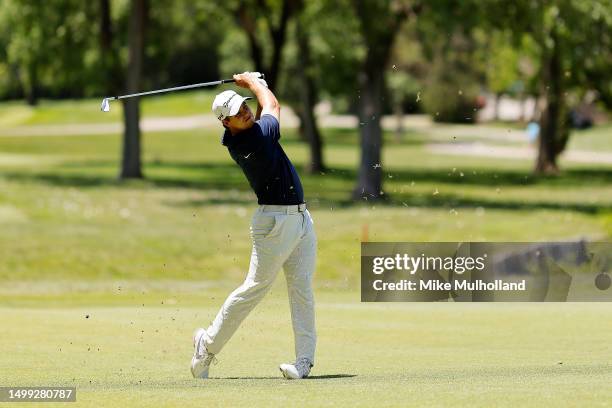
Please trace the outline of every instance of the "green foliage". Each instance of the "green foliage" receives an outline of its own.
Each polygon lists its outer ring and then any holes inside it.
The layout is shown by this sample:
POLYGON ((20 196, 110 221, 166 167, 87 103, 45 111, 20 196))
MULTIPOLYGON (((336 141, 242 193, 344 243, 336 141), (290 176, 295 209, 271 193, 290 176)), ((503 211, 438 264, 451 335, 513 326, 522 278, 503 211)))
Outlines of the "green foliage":
POLYGON ((89 80, 95 75, 95 69, 90 58, 86 58, 87 50, 92 46, 91 39, 95 35, 91 22, 96 17, 90 2, 83 2, 76 0, 52 0, 44 2, 33 0, 27 0, 19 2, 4 2, 2 8, 0 26, 10 27, 10 35, 2 34, 2 40, 6 49, 6 64, 17 71, 16 75, 30 101, 34 102, 39 90, 51 96, 82 96, 85 92, 89 80))
POLYGON ((314 67, 320 88, 324 95, 335 96, 354 96, 358 62, 364 55, 366 50, 357 32, 358 23, 347 1, 328 2, 324 1, 308 1, 306 5, 304 16, 304 25, 309 36, 312 52, 312 58, 316 63, 314 67))
POLYGON ((481 75, 480 66, 474 59, 475 54, 474 50, 475 40, 470 34, 457 30, 451 37, 449 41, 440 42, 435 48, 435 55, 431 63, 423 95, 423 102, 425 109, 436 122, 475 123, 478 107, 477 100, 480 90, 479 84, 481 75))
POLYGON ((512 86, 518 82, 520 77, 519 65, 520 51, 512 46, 508 38, 508 33, 504 32, 496 32, 494 33, 482 33, 483 36, 488 36, 489 57, 486 62, 486 77, 489 88, 495 94, 509 93, 513 91, 512 86))
POLYGON ((147 63, 144 68, 144 76, 150 84, 157 86, 167 86, 201 82, 218 79, 220 75, 221 42, 228 33, 226 27, 231 26, 230 18, 212 2, 196 2, 184 0, 168 2, 151 2, 150 19, 146 34, 146 52, 147 63))
MULTIPOLYGON (((357 22, 349 7, 347 1, 341 1, 334 3, 323 1, 308 1, 298 17, 303 28, 307 35, 310 48, 310 66, 306 68, 315 81, 315 85, 320 97, 334 100, 334 109, 344 113, 357 94, 355 87, 358 63, 366 52, 357 33, 357 22), (341 18, 343 23, 338 24, 341 18)), ((292 103, 298 103, 299 97, 299 88, 303 85, 296 79, 298 66, 301 62, 298 49, 294 22, 288 31, 288 38, 283 57, 286 64, 281 76, 280 85, 282 97, 292 103)))
POLYGON ((418 19, 404 23, 397 37, 390 60, 390 68, 386 73, 387 94, 391 103, 395 105, 393 111, 397 112, 397 103, 402 108, 403 112, 407 112, 411 113, 423 111, 422 100, 422 92, 429 69, 429 63, 425 58, 422 51, 423 45, 418 37, 416 28, 419 23, 418 19))
POLYGON ((5 0, 0 0, 0 99, 9 98, 16 98, 19 96, 21 91, 14 67, 11 66, 8 61, 7 49, 10 39, 12 28, 8 23, 10 21, 12 12, 11 8, 6 5, 7 1, 5 0))
POLYGON ((402 70, 397 70, 392 68, 386 75, 387 92, 393 104, 399 104, 400 106, 409 105, 411 110, 416 110, 420 103, 421 94, 420 93, 421 85, 414 77, 407 72, 402 70))
MULTIPOLYGON (((10 73, 0 78, 0 98, 15 95, 15 84, 21 84, 21 92, 34 98, 40 96, 57 98, 80 97, 105 94, 107 87, 100 46, 100 10, 97 2, 84 2, 76 0, 53 0, 42 2, 35 0, 27 0, 18 2, 4 2, 0 12, 0 45, 0 72, 10 73)), ((227 25, 227 16, 210 2, 196 3, 185 1, 157 2, 151 4, 146 36, 144 75, 144 87, 175 85, 215 79, 219 77, 219 46, 227 25)), ((111 1, 112 46, 121 66, 125 67, 127 63, 127 15, 129 7, 128 1, 111 1)))
MULTIPOLYGON (((550 27, 556 27, 562 44, 563 66, 568 93, 582 94, 587 89, 595 89, 605 106, 612 107, 612 83, 609 65, 612 47, 612 4, 611 0, 538 2, 523 0, 509 3, 499 0, 484 2, 434 0, 409 4, 420 9, 417 15, 407 19, 416 25, 400 32, 393 55, 397 69, 388 71, 394 93, 391 98, 412 99, 414 90, 436 82, 437 78, 426 78, 430 72, 440 76, 442 69, 433 65, 443 64, 460 78, 443 86, 467 89, 474 82, 495 92, 541 92, 541 59, 551 45, 550 27), (459 29, 475 40, 475 51, 470 69, 474 75, 464 75, 453 54, 457 51, 443 45, 451 42, 459 29)), ((99 2, 84 2, 76 0, 51 0, 43 2, 35 0, 9 1, 0 2, 0 99, 27 95, 33 101, 38 97, 78 97, 100 95, 106 90, 100 72, 100 17, 99 2)), ((235 11, 241 6, 255 17, 255 35, 261 47, 264 61, 271 59, 270 25, 278 24, 281 0, 215 3, 180 0, 173 2, 151 2, 146 52, 144 83, 147 88, 195 82, 254 68, 248 42, 235 11)), ((314 63, 311 68, 321 97, 336 99, 344 106, 357 99, 357 68, 368 53, 376 53, 379 48, 367 45, 376 36, 387 35, 391 24, 387 20, 373 17, 384 7, 392 7, 396 15, 405 12, 406 3, 332 1, 306 1, 300 18, 308 34, 314 63), (355 10, 360 10, 371 17, 363 25, 356 17, 355 10)), ((112 0, 111 5, 115 53, 124 67, 127 61, 127 26, 128 0, 112 0)), ((298 61, 290 26, 284 60, 287 69, 281 73, 281 89, 289 97, 294 91, 292 64, 298 61)), ((463 101, 457 109, 463 113, 463 101)))
POLYGON ((478 52, 484 43, 478 29, 481 22, 482 12, 478 2, 473 1, 451 2, 439 0, 426 3, 415 28, 427 66, 423 80, 424 88, 421 94, 425 111, 431 115, 434 121, 441 122, 474 123, 478 106, 477 99, 485 79, 486 56, 478 52))
POLYGON ((219 48, 220 66, 221 76, 225 78, 237 73, 248 71, 253 71, 255 67, 249 51, 248 40, 243 31, 238 27, 231 25, 225 32, 219 48))
POLYGON ((541 172, 556 171, 555 157, 546 159, 549 163, 545 163, 543 152, 552 151, 557 155, 562 152, 567 144, 570 132, 567 116, 569 109, 567 98, 568 92, 580 88, 594 87, 604 90, 612 81, 612 73, 609 68, 609 62, 612 57, 612 0, 601 0, 592 2, 587 6, 584 1, 572 0, 564 0, 556 3, 536 4, 536 21, 541 23, 532 35, 539 47, 542 68, 541 87, 547 100, 547 106, 544 110, 541 120, 541 139, 549 148, 545 149, 541 148, 536 170, 541 172), (589 73, 598 79, 598 85, 588 79, 589 73))
POLYGON ((473 84, 472 79, 468 77, 465 82, 461 82, 462 77, 457 78, 457 76, 450 77, 446 75, 447 69, 443 64, 436 64, 432 70, 432 77, 424 91, 423 96, 423 103, 426 110, 432 117, 435 122, 466 123, 474 123, 476 120, 476 115, 478 108, 477 100, 478 94, 478 87, 473 84))
POLYGON ((548 2, 523 0, 514 2, 510 5, 506 1, 483 2, 481 9, 483 14, 483 27, 488 30, 511 33, 514 40, 511 44, 523 56, 527 55, 534 60, 535 69, 528 69, 532 81, 539 82, 539 92, 547 85, 541 82, 546 80, 542 75, 542 60, 549 57, 556 42, 561 54, 560 67, 563 71, 564 85, 568 91, 582 92, 586 89, 598 90, 603 100, 612 102, 610 98, 612 87, 612 72, 609 68, 609 62, 612 58, 612 1, 608 0, 585 1, 581 0, 563 0, 548 2))

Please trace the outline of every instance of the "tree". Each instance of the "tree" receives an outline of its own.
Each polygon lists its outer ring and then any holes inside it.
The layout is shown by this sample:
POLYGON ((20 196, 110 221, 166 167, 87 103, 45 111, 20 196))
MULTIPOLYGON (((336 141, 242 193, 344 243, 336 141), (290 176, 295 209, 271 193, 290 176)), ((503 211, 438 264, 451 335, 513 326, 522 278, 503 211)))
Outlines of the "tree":
POLYGON ((298 46, 299 57, 298 70, 298 79, 301 84, 300 88, 301 110, 297 110, 299 116, 304 137, 308 141, 310 148, 310 162, 306 169, 311 173, 318 173, 325 170, 322 151, 323 147, 323 143, 316 120, 314 109, 318 99, 318 94, 315 83, 312 66, 311 47, 302 22, 298 19, 296 22, 296 38, 298 46))
POLYGON ((280 7, 265 0, 255 0, 253 1, 238 1, 236 5, 230 6, 230 11, 234 16, 237 23, 244 31, 247 36, 251 55, 256 71, 265 73, 267 82, 270 88, 275 91, 281 68, 283 47, 285 43, 288 23, 295 12, 297 3, 291 0, 281 0, 280 7), (267 42, 271 43, 271 57, 266 62, 265 54, 267 42), (261 38, 260 29, 262 25, 266 28, 267 38, 261 38))
POLYGON ((499 121, 499 107, 501 96, 512 91, 512 86, 518 82, 520 77, 519 66, 519 50, 511 44, 508 33, 502 31, 488 34, 484 48, 491 57, 486 60, 486 75, 488 88, 495 96, 494 119, 499 121))
POLYGON ((485 77, 484 70, 486 59, 480 59, 477 50, 482 43, 478 37, 478 29, 482 23, 480 8, 480 2, 472 0, 453 1, 443 0, 432 0, 425 4, 417 22, 417 36, 422 49, 423 55, 428 62, 428 68, 424 83, 424 89, 422 93, 423 106, 436 122, 447 122, 473 123, 479 106, 477 99, 485 77))
POLYGON ((319 100, 318 80, 319 72, 316 62, 316 57, 313 57, 312 38, 319 35, 313 20, 318 17, 321 6, 320 2, 310 2, 307 7, 303 0, 296 0, 296 6, 293 28, 288 34, 290 39, 286 53, 286 58, 289 62, 284 70, 279 81, 281 97, 288 102, 300 120, 299 131, 300 138, 309 144, 310 152, 310 159, 306 167, 306 171, 315 174, 325 171, 325 167, 323 159, 323 141, 318 127, 314 109, 319 100))
POLYGON ((357 24, 348 1, 329 2, 321 0, 312 0, 307 2, 296 1, 295 15, 289 28, 286 46, 284 52, 285 63, 279 79, 279 96, 290 105, 300 120, 299 134, 302 140, 308 143, 310 148, 310 159, 306 169, 315 174, 326 170, 323 155, 323 136, 317 124, 314 108, 322 97, 334 101, 335 108, 342 110, 344 105, 349 106, 356 98, 355 84, 356 80, 356 67, 364 52, 357 24))
POLYGON ((361 155, 357 184, 353 192, 353 199, 383 199, 381 152, 383 142, 380 120, 385 84, 385 71, 396 35, 401 25, 409 15, 416 16, 421 6, 408 7, 401 3, 388 0, 384 1, 368 0, 353 0, 352 4, 360 26, 360 31, 367 50, 366 55, 361 64, 357 83, 359 91, 358 109, 361 155))
POLYGON ((39 23, 42 21, 43 9, 43 5, 36 2, 26 2, 19 7, 14 4, 7 4, 10 8, 8 25, 13 27, 12 37, 7 47, 7 53, 8 61, 18 67, 18 76, 26 101, 30 105, 36 105, 38 98, 39 80, 39 76, 38 72, 44 50, 42 40, 45 36, 44 30, 44 26, 39 23))
MULTIPOLYGON (((132 0, 130 9, 129 28, 129 57, 126 81, 126 93, 139 93, 141 81, 144 52, 145 36, 145 28, 148 16, 148 0, 132 0)), ((139 121, 140 117, 140 111, 139 98, 123 99, 124 128, 122 161, 120 178, 142 178, 141 164, 140 131, 139 121)))
POLYGON ((540 83, 542 99, 538 153, 534 172, 545 174, 555 174, 559 171, 557 161, 558 155, 565 149, 570 135, 570 125, 568 119, 569 108, 567 100, 568 92, 578 87, 605 87, 612 79, 609 68, 610 48, 612 44, 612 2, 608 0, 593 1, 588 4, 577 0, 564 0, 553 3, 539 2, 532 6, 532 15, 538 25, 530 32, 539 47, 540 55, 540 83), (608 75, 595 84, 584 74, 591 67, 599 65, 608 56, 608 75))
POLYGON ((220 78, 220 44, 226 34, 228 26, 232 28, 232 20, 225 10, 220 9, 214 2, 195 2, 187 0, 175 0, 171 2, 161 2, 151 3, 147 24, 146 57, 147 62, 143 68, 143 75, 147 88, 162 88, 194 83, 211 81, 220 78))
POLYGON ((512 7, 505 7, 505 2, 488 2, 483 8, 487 13, 487 20, 491 28, 512 30, 518 40, 524 35, 528 35, 533 39, 538 57, 540 70, 537 75, 540 98, 540 133, 538 145, 538 153, 534 169, 538 174, 555 174, 559 171, 557 161, 558 156, 566 147, 570 134, 567 96, 571 91, 590 87, 600 91, 600 95, 604 96, 612 80, 612 75, 609 66, 612 44, 612 0, 598 0, 587 2, 578 0, 538 1, 523 0, 512 3, 512 7))
POLYGON ((34 106, 41 96, 54 97, 79 97, 84 95, 91 80, 96 81, 92 76, 92 71, 84 62, 91 45, 91 35, 93 30, 89 22, 94 16, 94 8, 90 3, 73 0, 51 0, 44 2, 32 0, 26 0, 18 2, 3 1, 0 11, 0 26, 10 30, 0 34, 0 40, 5 49, 1 54, 6 53, 7 64, 17 79, 27 103, 34 106))
MULTIPOLYGON (((417 19, 406 22, 398 34, 391 58, 392 67, 387 71, 385 79, 388 86, 388 95, 391 105, 391 110, 396 117, 395 140, 400 143, 404 135, 404 113, 413 113, 422 111, 422 97, 423 89, 422 84, 429 70, 429 64, 422 55, 422 47, 416 36, 416 31, 417 19)), ((421 13, 419 20, 423 17, 421 13)))
POLYGON ((481 64, 475 59, 477 43, 473 37, 473 33, 460 27, 456 27, 450 30, 443 42, 434 45, 434 52, 426 82, 426 86, 423 94, 424 106, 435 122, 472 123, 476 122, 476 112, 478 108, 477 100, 480 90, 480 84, 482 80, 481 64))
POLYGON ((300 131, 302 138, 309 143, 312 158, 307 166, 307 172, 316 173, 324 170, 322 150, 323 142, 315 119, 314 108, 318 100, 318 94, 311 52, 310 35, 306 33, 305 27, 308 23, 308 17, 305 12, 305 2, 301 0, 283 0, 277 8, 272 7, 271 3, 261 0, 253 2, 240 2, 231 10, 237 22, 244 31, 247 37, 251 56, 256 71, 265 72, 268 85, 274 91, 288 97, 290 103, 300 120, 300 131), (297 46, 294 62, 288 69, 291 79, 285 83, 283 89, 279 90, 279 81, 282 70, 282 56, 288 33, 289 22, 293 17, 295 21, 294 39, 297 46), (259 35, 257 28, 262 26, 266 26, 268 42, 259 35), (271 56, 266 64, 266 54, 271 56))
POLYGON ((99 0, 99 40, 100 60, 99 62, 103 78, 104 95, 115 95, 119 94, 124 82, 125 75, 121 67, 118 48, 116 42, 116 37, 111 15, 111 0, 99 0))

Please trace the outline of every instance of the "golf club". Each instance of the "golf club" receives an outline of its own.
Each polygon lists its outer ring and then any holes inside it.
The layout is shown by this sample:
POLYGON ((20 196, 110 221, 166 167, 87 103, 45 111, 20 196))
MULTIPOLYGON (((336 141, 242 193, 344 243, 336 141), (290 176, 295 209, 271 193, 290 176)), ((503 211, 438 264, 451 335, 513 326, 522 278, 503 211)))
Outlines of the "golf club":
MULTIPOLYGON (((101 111, 106 112, 110 111, 110 100, 116 100, 142 96, 176 91, 196 88, 203 87, 220 85, 226 83, 231 83, 236 81, 233 79, 223 79, 219 80, 210 82, 200 83, 182 86, 168 88, 132 94, 130 94, 104 98, 101 105, 101 111)), ((264 73, 259 73, 259 78, 265 79, 264 73)))

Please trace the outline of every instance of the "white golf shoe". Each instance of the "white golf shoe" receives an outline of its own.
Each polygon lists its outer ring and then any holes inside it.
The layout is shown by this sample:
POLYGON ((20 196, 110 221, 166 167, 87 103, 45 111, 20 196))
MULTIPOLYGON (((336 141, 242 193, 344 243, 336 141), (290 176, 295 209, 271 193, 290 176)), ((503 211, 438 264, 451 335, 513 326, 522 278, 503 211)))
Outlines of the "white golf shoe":
POLYGON ((193 337, 194 353, 191 363, 191 372, 194 378, 200 378, 204 379, 208 378, 210 364, 217 361, 214 355, 208 352, 205 346, 205 338, 207 334, 205 329, 201 328, 196 330, 193 337))
POLYGON ((300 379, 308 377, 308 376, 313 365, 308 359, 304 358, 300 358, 293 364, 281 364, 279 368, 283 375, 287 379, 300 379))

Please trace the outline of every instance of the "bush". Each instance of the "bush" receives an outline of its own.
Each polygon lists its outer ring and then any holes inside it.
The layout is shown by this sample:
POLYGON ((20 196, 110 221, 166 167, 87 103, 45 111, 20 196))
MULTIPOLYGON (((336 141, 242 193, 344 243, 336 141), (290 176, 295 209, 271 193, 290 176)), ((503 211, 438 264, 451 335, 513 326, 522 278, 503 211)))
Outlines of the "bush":
POLYGON ((450 67, 445 64, 439 62, 433 64, 431 73, 428 79, 426 87, 423 92, 423 104, 427 113, 430 114, 435 122, 468 123, 474 123, 476 120, 476 113, 479 108, 478 103, 479 88, 476 82, 469 73, 461 72, 454 67, 450 67))

